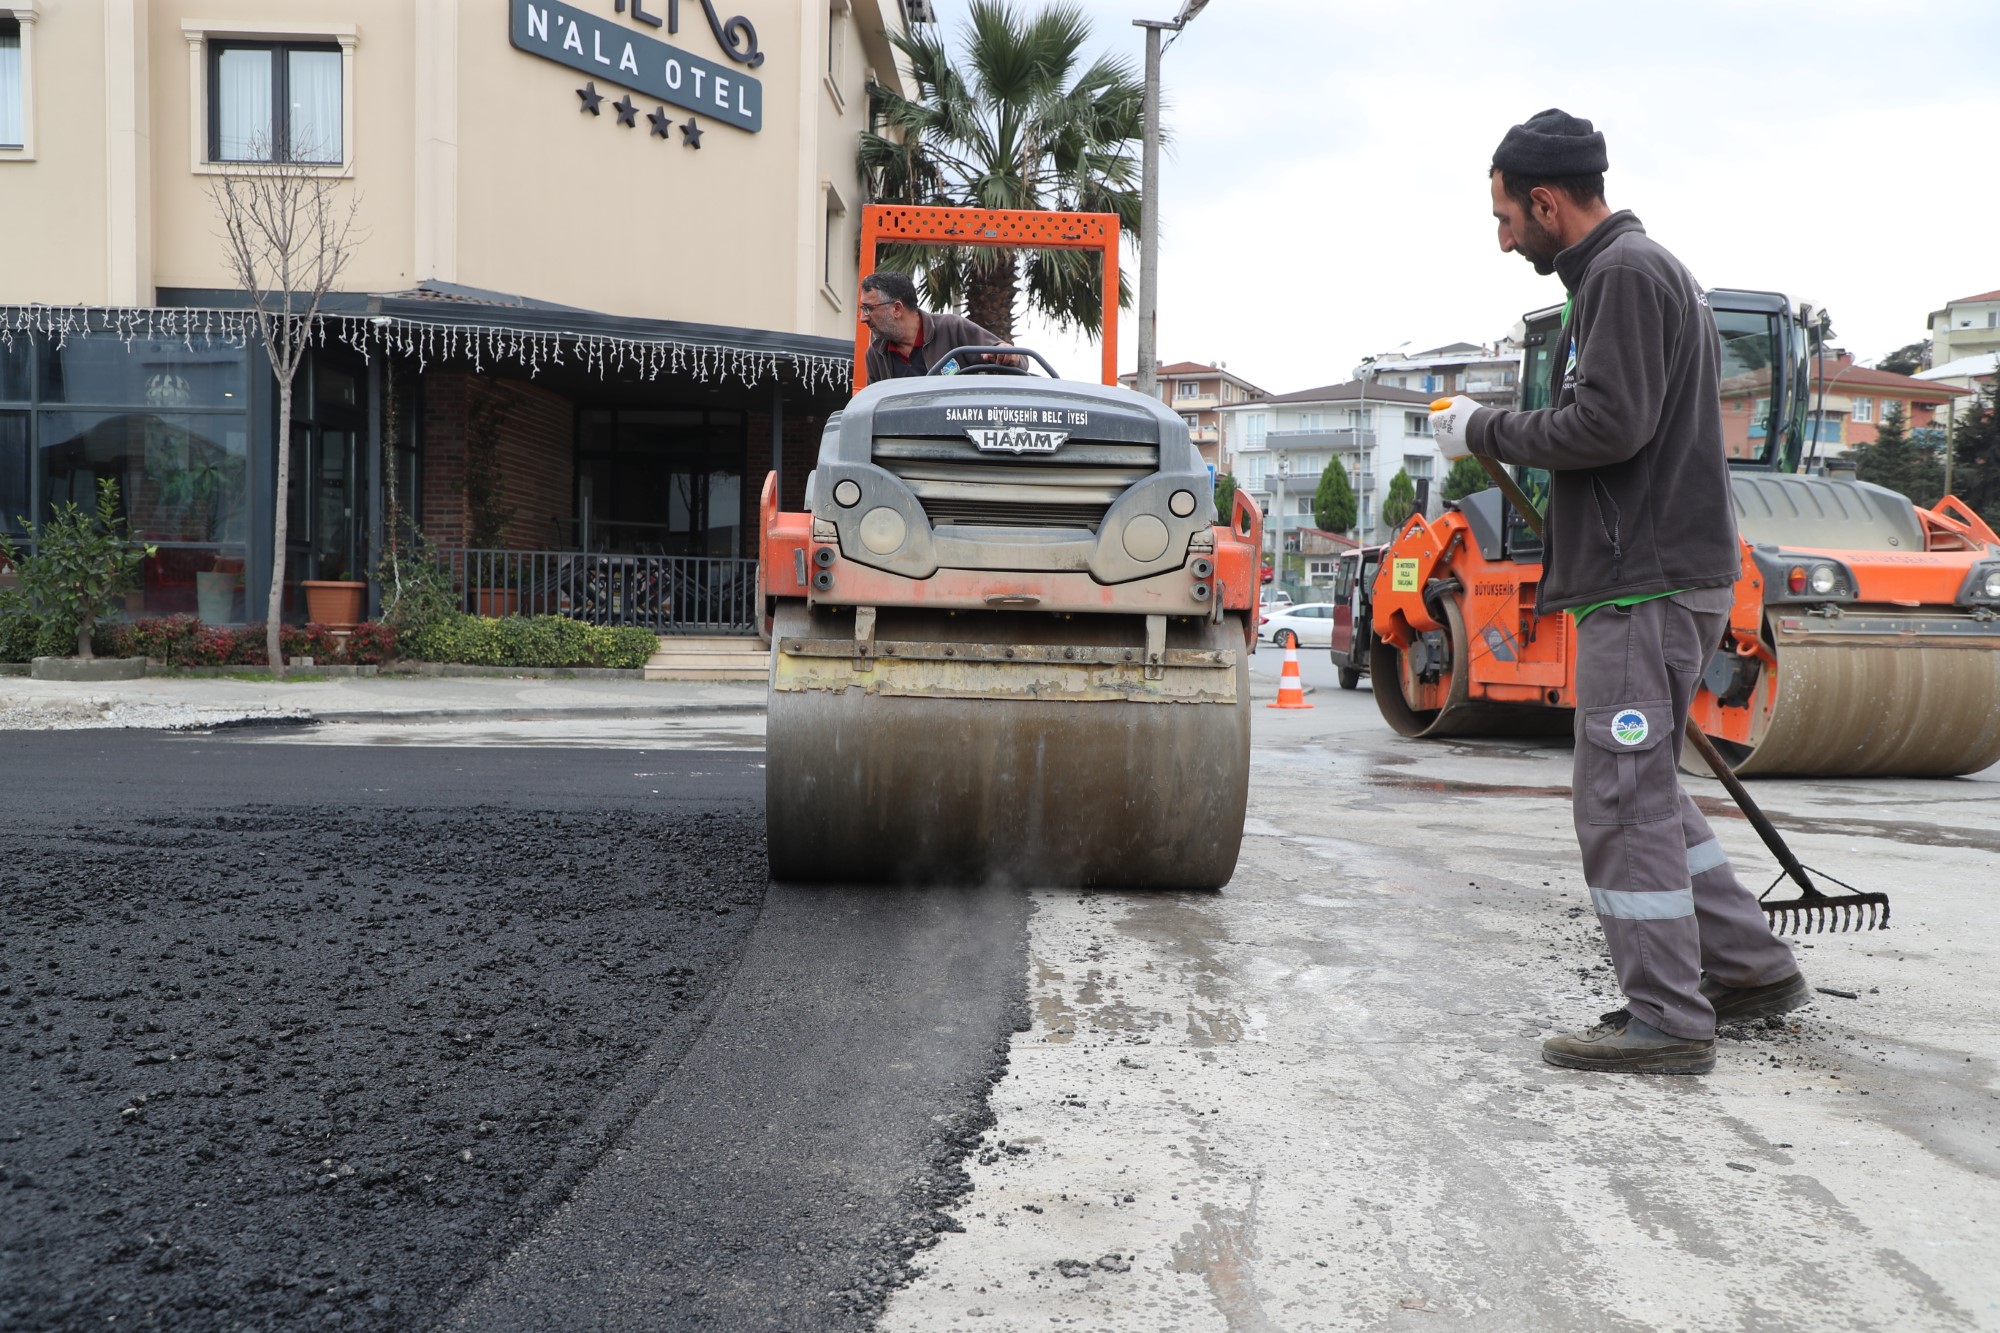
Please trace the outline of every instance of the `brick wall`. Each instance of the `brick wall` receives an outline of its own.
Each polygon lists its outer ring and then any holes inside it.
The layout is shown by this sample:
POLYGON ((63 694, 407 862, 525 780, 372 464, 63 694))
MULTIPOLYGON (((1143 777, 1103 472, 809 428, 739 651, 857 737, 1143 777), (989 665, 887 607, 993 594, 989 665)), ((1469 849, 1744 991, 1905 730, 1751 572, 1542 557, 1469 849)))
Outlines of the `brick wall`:
POLYGON ((419 511, 424 532, 440 547, 453 548, 464 546, 468 525, 464 490, 465 462, 464 442, 467 399, 471 374, 433 370, 424 374, 421 381, 422 402, 421 463, 420 467, 422 500, 419 511))
POLYGON ((498 454, 501 509, 513 510, 503 530, 503 545, 510 549, 556 549, 571 543, 567 521, 573 510, 575 413, 572 400, 534 384, 515 381, 501 386, 509 401, 502 421, 498 454))
MULTIPOLYGON (((804 509, 806 477, 816 464, 818 447, 826 417, 787 408, 784 418, 784 461, 780 509, 796 512, 804 509)), ((771 420, 769 412, 749 413, 745 469, 743 530, 745 534, 744 557, 755 557, 758 531, 758 506, 766 476, 772 469, 771 420)))
POLYGON ((565 528, 557 524, 572 512, 574 409, 570 399, 532 383, 459 371, 432 371, 424 375, 423 526, 440 547, 464 546, 470 534, 471 518, 466 497, 468 416, 475 401, 499 401, 494 463, 499 483, 494 503, 507 517, 501 536, 502 545, 511 549, 549 549, 569 543, 565 528))

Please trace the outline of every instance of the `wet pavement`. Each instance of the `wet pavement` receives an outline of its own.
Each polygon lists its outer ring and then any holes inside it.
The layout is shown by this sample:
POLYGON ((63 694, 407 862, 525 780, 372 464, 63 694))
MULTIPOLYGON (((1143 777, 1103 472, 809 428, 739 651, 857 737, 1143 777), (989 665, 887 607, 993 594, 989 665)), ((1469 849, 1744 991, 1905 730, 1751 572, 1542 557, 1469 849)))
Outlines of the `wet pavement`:
MULTIPOLYGON (((1757 781, 1754 790, 1807 862, 1896 899, 1891 931, 1811 937, 1798 945, 1808 979, 1829 991, 1785 1020, 1723 1029, 1717 1073, 1701 1079, 1655 1079, 1558 1071, 1539 1062, 1539 1041, 1620 1004, 1576 864, 1566 747, 1522 741, 1419 743, 1393 737, 1366 694, 1321 689, 1311 712, 1256 711, 1249 832, 1235 879, 1212 896, 1037 891, 1029 934, 1031 1027, 1017 1037, 956 1233, 923 1259, 924 1276, 891 1301, 884 1330, 1269 1330, 1962 1329, 2000 1325, 2000 945, 1992 830, 2000 827, 2000 770, 1956 781, 1757 781)), ((1747 822, 1720 818, 1717 832, 1757 890, 1775 870, 1747 822)), ((1704 808, 1728 804, 1718 783, 1695 780, 1704 808)))
MULTIPOLYGON (((762 885, 760 714, 733 698, 624 709, 514 684, 449 717, 406 698, 401 717, 162 734, 9 735, 8 826, 22 852, 0 870, 10 920, 0 1024, 0 1327, 461 1328, 1026 1330, 1593 1329, 1968 1329, 2000 1324, 2000 915, 1994 909, 2000 770, 1957 781, 1758 781, 1752 786, 1809 864, 1896 898, 1893 930, 1799 941, 1815 1003, 1784 1020, 1724 1028, 1717 1073, 1701 1079, 1624 1078, 1543 1067, 1538 1041, 1618 1005, 1568 827, 1569 752, 1544 742, 1405 742, 1307 659, 1312 711, 1267 710, 1278 654, 1259 653, 1250 819, 1238 874, 1220 894, 802 891, 762 885)), ((1774 867, 1716 783, 1689 784, 1756 888, 1774 867)))

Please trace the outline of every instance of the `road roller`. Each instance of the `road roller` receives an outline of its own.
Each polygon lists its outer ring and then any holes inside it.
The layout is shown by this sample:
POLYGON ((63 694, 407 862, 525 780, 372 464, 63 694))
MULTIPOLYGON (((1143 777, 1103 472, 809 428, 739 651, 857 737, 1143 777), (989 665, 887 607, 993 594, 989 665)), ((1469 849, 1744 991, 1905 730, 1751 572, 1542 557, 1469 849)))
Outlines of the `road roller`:
POLYGON ((1101 253, 1105 288, 1103 383, 1059 379, 1038 353, 1019 347, 939 349, 931 375, 865 384, 865 334, 856 338, 856 395, 826 423, 802 513, 780 510, 775 476, 766 480, 760 507, 760 594, 770 646, 765 807, 771 877, 790 882, 1044 885, 1215 889, 1231 878, 1242 838, 1249 762, 1249 675, 1261 534, 1258 510, 1239 495, 1228 517, 1217 516, 1210 473, 1178 414, 1116 383, 1117 223, 1115 216, 871 206, 863 216, 863 273, 872 270, 878 240, 1065 247, 1101 253))
MULTIPOLYGON (((2000 763, 2000 540, 1970 507, 1949 495, 1927 510, 1880 486, 1801 468, 1815 358, 1825 316, 1776 293, 1719 289, 1709 293, 1723 348, 1722 405, 1742 559, 1731 616, 1690 712, 1740 775, 1954 777, 2000 763)), ((1566 614, 1535 613, 1543 547, 1494 488, 1466 496, 1433 520, 1413 515, 1393 538, 1374 585, 1370 679, 1380 711, 1395 731, 1412 738, 1569 733, 1573 705, 1574 625, 1566 614)), ((1522 376, 1524 408, 1545 406, 1561 312, 1554 309, 1529 315, 1522 376)), ((1513 469, 1532 501, 1545 494, 1546 474, 1513 469)), ((1689 771, 1707 772, 1701 761, 1684 756, 1689 771)))

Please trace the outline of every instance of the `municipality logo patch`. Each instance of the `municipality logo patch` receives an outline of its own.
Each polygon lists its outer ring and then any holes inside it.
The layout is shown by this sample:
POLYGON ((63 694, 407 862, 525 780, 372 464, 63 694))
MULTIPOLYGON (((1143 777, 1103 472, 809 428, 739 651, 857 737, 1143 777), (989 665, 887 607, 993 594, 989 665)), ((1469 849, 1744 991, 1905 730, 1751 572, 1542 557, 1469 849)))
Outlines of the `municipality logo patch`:
POLYGON ((1638 710, 1629 708, 1616 713, 1610 722, 1611 737, 1624 746, 1636 746, 1645 741, 1649 733, 1649 726, 1645 715, 1638 710))

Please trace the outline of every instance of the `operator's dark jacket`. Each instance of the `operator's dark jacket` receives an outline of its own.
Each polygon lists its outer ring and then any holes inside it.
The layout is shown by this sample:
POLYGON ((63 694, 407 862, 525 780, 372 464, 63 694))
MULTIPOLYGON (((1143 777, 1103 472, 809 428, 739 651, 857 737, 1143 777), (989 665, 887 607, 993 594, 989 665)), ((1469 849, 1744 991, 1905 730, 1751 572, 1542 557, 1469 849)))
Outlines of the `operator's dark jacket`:
POLYGON ((896 377, 920 376, 928 373, 935 360, 960 347, 999 345, 1001 340, 992 333, 968 319, 946 312, 935 313, 918 311, 921 324, 921 342, 908 361, 891 353, 888 343, 878 336, 874 339, 865 355, 865 366, 870 384, 896 377))
POLYGON ((1466 439, 1473 452, 1505 462, 1548 469, 1552 475, 1546 522, 1544 574, 1538 593, 1538 610, 1551 611, 1628 596, 1734 584, 1740 562, 1719 403, 1720 342, 1705 293, 1677 260, 1649 237, 1633 213, 1620 210, 1555 258, 1556 270, 1573 296, 1567 335, 1557 350, 1559 382, 1548 409, 1527 412, 1479 411, 1472 415, 1466 439), (1563 367, 1572 335, 1576 354, 1573 367, 1563 367))

